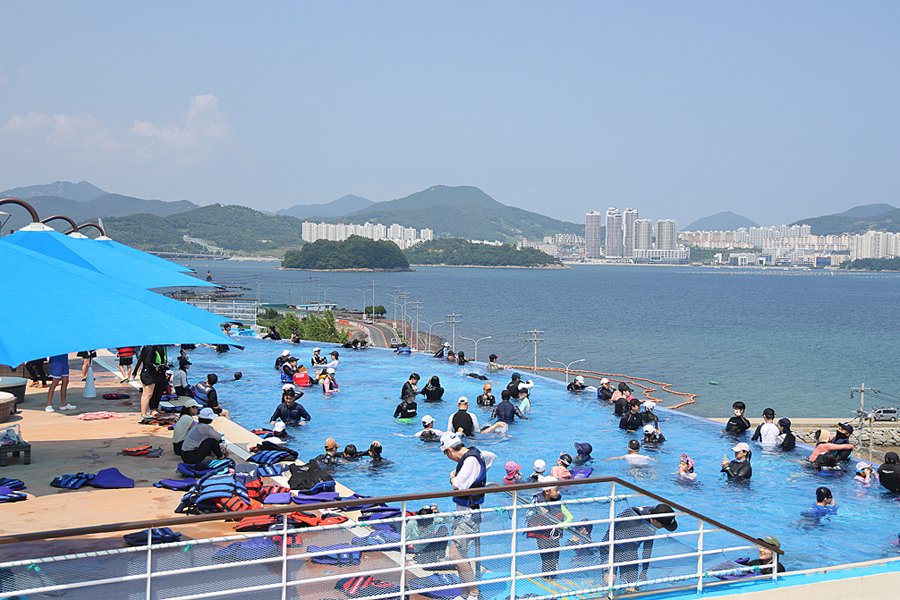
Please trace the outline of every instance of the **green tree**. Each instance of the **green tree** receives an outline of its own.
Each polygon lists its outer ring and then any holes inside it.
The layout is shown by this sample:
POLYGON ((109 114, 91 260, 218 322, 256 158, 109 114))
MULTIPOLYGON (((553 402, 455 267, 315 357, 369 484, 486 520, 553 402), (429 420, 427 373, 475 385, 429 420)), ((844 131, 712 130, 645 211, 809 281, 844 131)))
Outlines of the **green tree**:
POLYGON ((365 307, 365 314, 368 315, 384 316, 387 311, 383 305, 379 305, 374 307, 370 305, 370 306, 365 307))

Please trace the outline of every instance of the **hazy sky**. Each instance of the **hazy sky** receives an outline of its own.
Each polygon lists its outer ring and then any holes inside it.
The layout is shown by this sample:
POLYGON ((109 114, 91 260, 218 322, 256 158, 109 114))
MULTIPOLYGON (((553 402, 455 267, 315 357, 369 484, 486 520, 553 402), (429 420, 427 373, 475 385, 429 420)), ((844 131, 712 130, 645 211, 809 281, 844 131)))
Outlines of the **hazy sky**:
POLYGON ((0 5, 4 49, 0 56, 0 189, 64 180, 87 180, 105 190, 137 197, 242 204, 265 210, 330 201, 350 193, 378 201, 398 198, 436 184, 477 186, 502 203, 581 223, 587 210, 633 206, 649 219, 674 218, 680 224, 727 209, 767 225, 842 211, 858 204, 885 202, 900 206, 900 66, 900 2, 539 2, 118 2, 5 2, 0 5))

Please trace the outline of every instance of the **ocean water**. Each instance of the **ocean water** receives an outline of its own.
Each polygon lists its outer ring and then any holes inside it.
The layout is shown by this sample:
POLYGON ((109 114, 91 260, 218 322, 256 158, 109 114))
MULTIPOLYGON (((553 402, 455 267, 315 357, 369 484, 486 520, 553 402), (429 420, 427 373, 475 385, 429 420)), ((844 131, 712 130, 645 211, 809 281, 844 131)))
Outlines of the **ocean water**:
MULTIPOLYGON (((721 432, 722 426, 675 410, 656 409, 667 441, 659 447, 641 450, 658 462, 636 469, 621 461, 602 460, 624 454, 628 440, 641 438, 619 429, 611 407, 596 400, 596 394, 566 392, 563 382, 538 376, 532 394, 530 419, 512 424, 508 435, 478 435, 473 444, 498 455, 488 479, 500 481, 506 461, 517 461, 526 477, 538 457, 553 465, 561 452, 574 453, 574 442, 590 442, 594 448, 593 475, 615 475, 754 536, 775 535, 788 553, 784 560, 791 570, 895 556, 898 549, 887 541, 896 532, 897 498, 876 484, 868 487, 854 481, 852 472, 840 477, 822 477, 804 467, 801 461, 810 451, 804 446, 786 454, 753 445, 753 479, 745 484, 729 484, 720 470, 720 462, 737 440, 721 432), (819 519, 803 518, 800 513, 814 503, 817 486, 830 487, 838 505, 838 516, 819 519), (694 458, 698 481, 685 484, 674 477, 682 451, 694 458)), ((382 442, 386 464, 377 467, 364 460, 338 467, 334 477, 355 491, 372 496, 449 489, 448 475, 455 466, 440 452, 438 445, 407 437, 420 429, 418 423, 397 423, 392 417, 402 385, 412 371, 426 379, 437 374, 446 390, 443 403, 419 403, 419 416, 430 413, 436 420, 436 428, 444 429, 460 395, 473 399, 470 409, 484 425, 490 414, 473 403, 484 382, 467 375, 473 372, 489 376, 497 393, 509 380, 509 371, 489 375, 477 366, 460 367, 419 354, 411 356, 375 348, 359 351, 339 349, 342 357, 337 376, 342 391, 327 398, 318 386, 308 388, 300 401, 313 417, 305 427, 289 428, 288 444, 306 461, 322 452, 325 438, 334 437, 341 446, 351 443, 364 450, 373 439, 382 442)), ((280 398, 281 383, 272 363, 287 348, 308 366, 314 344, 330 353, 331 345, 244 339, 245 349, 221 355, 206 347, 191 352, 190 383, 210 372, 219 374, 219 401, 231 411, 234 420, 248 429, 266 425, 280 398), (224 381, 238 369, 246 378, 239 382, 224 381)), ((608 493, 608 486, 586 486, 564 491, 567 497, 590 497, 608 493)), ((449 500, 439 506, 449 511, 449 500)))
MULTIPOLYGON (((766 406, 774 407, 779 416, 848 418, 859 405, 859 397, 850 398, 850 389, 863 383, 883 393, 866 395, 866 406, 900 405, 900 373, 895 365, 900 352, 900 309, 900 274, 751 269, 716 269, 689 267, 578 266, 564 270, 495 269, 423 267, 408 273, 323 273, 278 270, 276 262, 196 261, 188 263, 203 275, 209 267, 216 282, 232 282, 250 288, 246 296, 277 303, 323 300, 353 309, 372 304, 372 281, 376 304, 384 305, 393 319, 397 292, 408 293, 407 315, 416 318, 410 302, 420 301, 420 327, 447 320, 450 313, 460 314, 455 346, 472 358, 476 349, 470 340, 490 336, 478 344, 478 358, 484 361, 489 353, 499 354, 501 363, 528 367, 534 364, 534 346, 527 331, 538 330, 537 366, 553 367, 549 360, 565 363, 585 359, 572 368, 644 378, 672 384, 674 390, 697 394, 696 403, 681 409, 688 413, 713 417, 729 417, 734 400, 745 401, 749 418, 758 418, 766 406)), ((681 402, 681 398, 660 391, 654 393, 667 407, 681 402)), ((435 324, 432 332, 452 340, 452 330, 448 324, 435 324)))

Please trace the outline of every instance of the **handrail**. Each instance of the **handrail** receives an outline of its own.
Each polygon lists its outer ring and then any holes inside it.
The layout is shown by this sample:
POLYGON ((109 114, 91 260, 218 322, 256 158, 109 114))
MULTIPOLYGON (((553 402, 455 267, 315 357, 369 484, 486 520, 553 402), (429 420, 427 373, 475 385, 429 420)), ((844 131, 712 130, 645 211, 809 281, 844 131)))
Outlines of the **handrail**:
POLYGON ((106 234, 103 228, 98 224, 92 223, 88 222, 90 223, 85 223, 79 226, 76 226, 72 229, 63 233, 67 235, 75 232, 79 232, 83 229, 88 227, 92 227, 96 229, 100 232, 101 236, 105 236, 106 234))
POLYGON ((69 217, 62 215, 54 215, 43 219, 40 221, 42 224, 46 224, 52 221, 57 220, 65 220, 70 224, 73 229, 73 231, 77 231, 78 227, 74 220, 69 217))
POLYGON ((35 223, 41 221, 35 209, 28 203, 20 199, 12 197, 8 197, 6 198, 0 199, 0 205, 7 204, 14 204, 20 206, 24 208, 29 212, 32 219, 35 223))
MULTIPOLYGON (((111 524, 4 536, 0 537, 0 546, 15 543, 116 532, 134 529, 138 530, 168 526, 220 521, 234 518, 235 513, 228 512, 204 515, 176 517, 111 524)), ((617 477, 604 476, 559 482, 559 487, 612 483, 618 484, 708 523, 755 545, 764 547, 780 555, 785 554, 782 550, 728 526, 617 477)), ((363 504, 385 504, 409 501, 427 500, 467 495, 471 495, 471 490, 450 490, 442 491, 326 502, 302 505, 304 511, 359 506, 363 504)), ((481 489, 487 494, 525 491, 546 487, 547 482, 537 482, 508 485, 487 486, 481 489)), ((240 516, 247 517, 280 514, 297 508, 281 506, 272 508, 241 511, 240 516)))

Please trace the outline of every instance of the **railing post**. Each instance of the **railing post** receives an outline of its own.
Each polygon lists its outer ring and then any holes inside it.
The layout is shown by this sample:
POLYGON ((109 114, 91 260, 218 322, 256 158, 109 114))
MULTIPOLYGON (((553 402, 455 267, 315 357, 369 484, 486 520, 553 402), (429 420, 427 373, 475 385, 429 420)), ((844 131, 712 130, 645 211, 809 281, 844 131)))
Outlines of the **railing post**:
POLYGON ((148 526, 147 535, 147 571, 146 594, 146 600, 151 600, 152 568, 152 534, 153 528, 148 526))
POLYGON ((286 600, 287 596, 287 556, 288 540, 287 536, 288 526, 288 522, 287 513, 281 513, 282 521, 282 552, 283 556, 282 565, 282 592, 281 596, 282 600, 286 600))
POLYGON ((777 583, 778 563, 778 553, 773 551, 773 553, 772 579, 773 583, 777 583))
POLYGON ((407 571, 406 556, 407 545, 406 541, 407 537, 407 525, 408 521, 407 514, 407 501, 403 500, 401 506, 402 515, 401 528, 401 555, 400 560, 401 564, 400 585, 400 600, 404 600, 406 597, 406 575, 407 571))
POLYGON ((612 587, 615 583, 614 557, 615 539, 615 518, 616 514, 615 509, 615 482, 610 482, 610 506, 609 515, 610 523, 609 528, 608 562, 607 584, 609 589, 607 594, 608 598, 613 598, 614 594, 612 587))
POLYGON ((699 595, 702 591, 703 573, 703 550, 704 546, 703 533, 703 521, 698 518, 698 565, 697 569, 698 577, 697 592, 699 595))
POLYGON ((512 502, 511 545, 510 549, 511 557, 511 565, 510 598, 515 598, 516 586, 516 580, 515 578, 517 573, 516 566, 517 538, 517 517, 518 495, 518 491, 512 491, 512 502))

